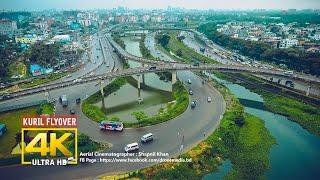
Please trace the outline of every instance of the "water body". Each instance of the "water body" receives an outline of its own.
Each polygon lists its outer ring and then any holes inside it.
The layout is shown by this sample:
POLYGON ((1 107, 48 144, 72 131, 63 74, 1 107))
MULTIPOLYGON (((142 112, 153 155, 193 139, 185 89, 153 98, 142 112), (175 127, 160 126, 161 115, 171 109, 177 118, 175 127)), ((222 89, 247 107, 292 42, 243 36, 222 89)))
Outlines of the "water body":
MULTIPOLYGON (((160 108, 166 108, 168 102, 172 101, 174 99, 168 91, 168 93, 162 92, 141 90, 141 96, 144 101, 139 104, 137 100, 138 92, 137 88, 128 83, 127 83, 114 93, 109 95, 110 96, 105 97, 106 107, 106 112, 108 116, 115 116, 119 117, 122 121, 129 122, 138 122, 130 113, 137 111, 143 111, 149 116, 153 116, 157 114, 160 108)), ((103 103, 99 102, 94 105, 101 107, 103 103)))
MULTIPOLYGON (((144 75, 145 77, 145 83, 149 86, 159 89, 167 91, 171 91, 172 85, 171 87, 171 82, 167 82, 160 80, 159 81, 159 76, 154 73, 149 73, 144 75)), ((140 39, 137 37, 123 37, 122 39, 126 45, 126 51, 136 56, 142 57, 142 55, 139 48, 139 43, 140 39)), ((141 67, 142 65, 141 63, 132 61, 129 60, 128 62, 130 66, 130 67, 134 68, 137 67, 141 67)), ((136 75, 135 78, 137 78, 136 75)))
POLYGON ((209 174, 203 177, 205 178, 202 179, 207 180, 212 180, 223 179, 224 176, 228 174, 227 173, 231 170, 232 164, 230 160, 226 160, 224 161, 223 161, 219 168, 218 172, 209 174))
MULTIPOLYGON (((261 96, 248 90, 242 86, 217 78, 213 76, 213 78, 222 83, 234 94, 240 99, 258 103, 256 108, 252 104, 248 106, 244 104, 246 112, 262 119, 265 123, 266 128, 270 131, 271 135, 276 138, 277 144, 271 148, 270 159, 271 169, 264 175, 269 179, 318 179, 320 176, 320 138, 310 133, 298 124, 287 119, 287 117, 261 109, 259 105, 263 100, 261 96)), ((219 172, 209 174, 204 177, 205 180, 209 177, 223 177, 232 167, 223 164, 220 168, 219 172)))

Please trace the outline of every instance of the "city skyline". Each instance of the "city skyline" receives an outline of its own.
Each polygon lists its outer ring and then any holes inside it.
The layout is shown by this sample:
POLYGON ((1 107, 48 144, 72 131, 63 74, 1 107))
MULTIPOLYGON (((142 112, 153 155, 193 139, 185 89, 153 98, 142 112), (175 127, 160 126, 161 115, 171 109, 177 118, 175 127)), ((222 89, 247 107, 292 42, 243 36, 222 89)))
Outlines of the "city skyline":
POLYGON ((156 1, 142 0, 138 1, 130 0, 109 0, 105 1, 99 0, 67 0, 69 1, 61 0, 51 1, 29 0, 25 1, 15 0, 10 1, 6 0, 1 3, 1 10, 7 10, 5 11, 16 10, 24 10, 31 11, 35 10, 58 9, 104 9, 115 8, 120 6, 127 7, 133 9, 137 9, 141 8, 148 9, 163 9, 169 7, 177 7, 189 9, 224 9, 235 10, 242 9, 240 10, 255 9, 320 9, 320 3, 316 0, 304 0, 302 4, 300 0, 285 0, 281 1, 275 0, 244 0, 246 1, 232 0, 219 1, 217 0, 200 0, 196 1, 192 0, 186 0, 184 1, 180 0, 168 1, 170 0, 156 1))

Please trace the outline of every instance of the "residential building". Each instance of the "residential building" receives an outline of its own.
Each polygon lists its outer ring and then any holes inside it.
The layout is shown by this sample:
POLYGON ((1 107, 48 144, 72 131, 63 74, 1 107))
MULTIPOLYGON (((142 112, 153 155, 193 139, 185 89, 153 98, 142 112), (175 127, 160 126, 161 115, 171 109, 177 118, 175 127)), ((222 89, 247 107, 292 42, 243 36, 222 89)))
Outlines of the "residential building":
POLYGON ((3 19, 1 20, 0 21, 0 34, 11 36, 13 36, 14 33, 17 29, 17 25, 15 21, 14 21, 3 19))
POLYGON ((26 35, 28 36, 16 37, 15 38, 16 43, 27 44, 33 44, 37 41, 41 39, 37 36, 35 35, 26 35))
POLYGON ((288 48, 293 47, 298 45, 298 40, 296 39, 290 39, 289 38, 281 40, 279 47, 280 48, 288 48))

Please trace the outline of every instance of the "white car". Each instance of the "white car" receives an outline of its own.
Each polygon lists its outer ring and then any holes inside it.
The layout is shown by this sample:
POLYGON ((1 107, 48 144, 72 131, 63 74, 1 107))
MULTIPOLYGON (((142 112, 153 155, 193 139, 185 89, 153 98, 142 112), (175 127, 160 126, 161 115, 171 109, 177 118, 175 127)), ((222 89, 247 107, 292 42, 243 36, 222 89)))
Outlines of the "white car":
POLYGON ((134 151, 139 149, 138 143, 136 142, 134 143, 133 143, 126 145, 124 149, 126 151, 124 152, 129 152, 134 151))
POLYGON ((207 97, 207 102, 211 102, 212 101, 211 97, 207 97))
POLYGON ((145 134, 145 135, 141 137, 141 142, 145 143, 149 141, 152 141, 153 139, 153 134, 151 133, 147 133, 149 134, 145 134))
POLYGON ((191 84, 191 80, 189 78, 188 80, 188 84, 191 84))

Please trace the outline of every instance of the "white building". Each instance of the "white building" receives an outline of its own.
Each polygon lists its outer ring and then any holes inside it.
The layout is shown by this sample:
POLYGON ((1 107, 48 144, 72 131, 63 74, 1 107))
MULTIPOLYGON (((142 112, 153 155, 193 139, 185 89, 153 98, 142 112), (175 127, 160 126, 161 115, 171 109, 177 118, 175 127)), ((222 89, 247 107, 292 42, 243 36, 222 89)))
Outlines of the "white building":
POLYGON ((8 35, 10 36, 14 34, 14 33, 17 29, 17 23, 15 21, 7 20, 0 20, 0 34, 8 35))
POLYGON ((312 39, 316 40, 320 40, 320 32, 318 32, 313 35, 315 36, 312 36, 312 39))
POLYGON ((143 23, 144 22, 148 22, 150 19, 150 15, 143 15, 142 18, 143 23))
POLYGON ((286 38, 288 39, 284 39, 280 41, 279 49, 280 48, 288 48, 293 47, 298 45, 298 40, 296 39, 290 39, 286 38))
POLYGON ((71 41, 70 35, 57 35, 53 37, 52 40, 53 40, 57 42, 67 42, 71 41))
POLYGON ((92 25, 91 20, 87 19, 80 19, 82 20, 78 20, 78 21, 81 25, 86 27, 91 25, 91 23, 92 25))

